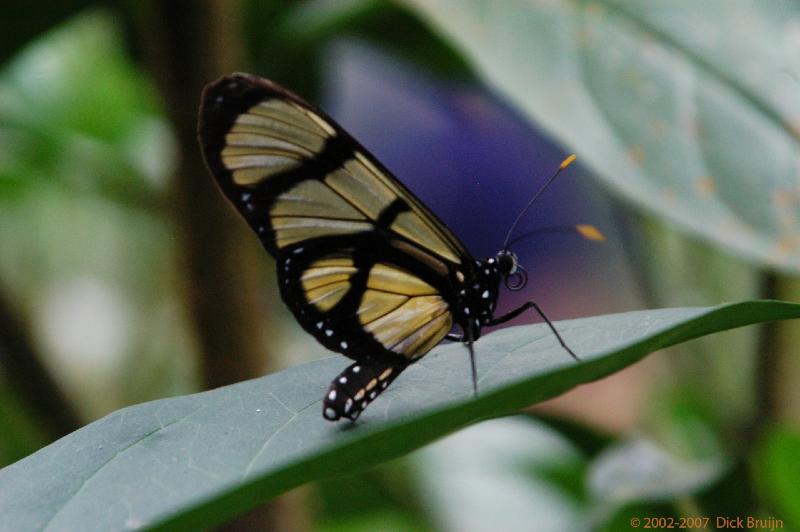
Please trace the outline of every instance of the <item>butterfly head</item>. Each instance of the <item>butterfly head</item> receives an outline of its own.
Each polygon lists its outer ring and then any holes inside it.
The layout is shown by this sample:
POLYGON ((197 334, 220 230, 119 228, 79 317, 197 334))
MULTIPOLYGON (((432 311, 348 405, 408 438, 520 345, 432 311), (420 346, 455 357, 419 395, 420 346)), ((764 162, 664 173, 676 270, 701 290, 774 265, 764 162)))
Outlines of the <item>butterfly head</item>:
POLYGON ((510 290, 520 290, 527 281, 527 276, 516 255, 508 250, 502 250, 495 255, 484 260, 476 260, 473 275, 464 280, 455 303, 455 315, 457 322, 466 329, 470 328, 472 340, 480 338, 480 329, 493 321, 495 309, 501 280, 510 290))
POLYGON ((527 283, 527 272, 521 265, 516 254, 509 250, 503 249, 497 253, 494 260, 496 261, 498 272, 501 276, 506 287, 511 290, 516 291, 523 289, 527 283))

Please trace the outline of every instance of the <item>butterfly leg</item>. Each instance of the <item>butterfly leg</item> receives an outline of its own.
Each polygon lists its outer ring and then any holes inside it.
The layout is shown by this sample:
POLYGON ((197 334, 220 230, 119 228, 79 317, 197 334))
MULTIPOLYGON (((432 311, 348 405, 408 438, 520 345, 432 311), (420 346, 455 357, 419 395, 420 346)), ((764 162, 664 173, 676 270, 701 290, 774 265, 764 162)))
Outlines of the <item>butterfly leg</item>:
POLYGON ((535 310, 547 324, 558 340, 561 345, 576 361, 580 361, 580 359, 566 344, 563 339, 554 326, 538 305, 532 301, 528 301, 528 302, 500 317, 492 319, 488 324, 490 326, 501 324, 515 318, 532 307, 535 310))
POLYGON ((452 333, 448 333, 445 339, 450 341, 466 343, 469 351, 473 386, 473 392, 476 398, 478 394, 477 381, 477 374, 473 341, 472 339, 467 340, 466 338, 471 335, 452 333))
POLYGON ((408 364, 392 365, 370 361, 361 361, 351 365, 332 381, 323 401, 323 417, 330 421, 336 421, 344 416, 354 422, 366 407, 406 368, 408 364))
POLYGON ((464 331, 470 359, 471 370, 473 389, 473 396, 477 397, 478 393, 477 378, 477 373, 473 340, 473 331, 470 327, 466 327, 464 331))
POLYGON ((467 341, 467 345, 469 352, 471 368, 472 375, 473 391, 473 397, 478 397, 477 374, 475 356, 473 344, 472 340, 467 341))

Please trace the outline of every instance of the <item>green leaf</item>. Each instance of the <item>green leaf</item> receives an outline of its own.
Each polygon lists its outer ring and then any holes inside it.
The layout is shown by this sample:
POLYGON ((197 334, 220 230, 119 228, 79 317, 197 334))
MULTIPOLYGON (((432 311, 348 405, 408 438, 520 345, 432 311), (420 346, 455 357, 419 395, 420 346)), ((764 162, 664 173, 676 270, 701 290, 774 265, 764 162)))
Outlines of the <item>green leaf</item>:
POLYGON ((709 308, 683 308, 643 311, 565 321, 557 325, 567 341, 583 358, 583 363, 572 362, 544 325, 515 326, 485 336, 477 345, 481 395, 473 400, 469 380, 469 366, 463 345, 443 345, 413 366, 365 412, 356 426, 328 423, 322 419, 320 400, 331 378, 348 364, 342 357, 327 358, 250 381, 194 395, 166 399, 122 409, 83 428, 28 457, 0 471, 0 514, 6 527, 16 530, 108 530, 154 526, 209 527, 304 482, 358 471, 410 451, 462 427, 482 419, 504 415, 620 369, 665 346, 734 327, 773 320, 800 317, 800 304, 772 301, 756 301, 709 308))
POLYGON ((800 433, 785 427, 773 427, 767 432, 755 454, 753 474, 758 493, 762 499, 774 513, 773 515, 784 520, 787 529, 796 529, 800 528, 800 473, 800 463, 797 458, 800 454, 800 433))
POLYGON ((800 130, 800 41, 797 37, 798 3, 733 0, 633 2, 622 0, 507 2, 500 8, 488 0, 403 0, 461 52, 485 80, 543 128, 572 149, 611 187, 633 202, 684 229, 757 262, 800 272, 800 193, 796 187, 800 130))

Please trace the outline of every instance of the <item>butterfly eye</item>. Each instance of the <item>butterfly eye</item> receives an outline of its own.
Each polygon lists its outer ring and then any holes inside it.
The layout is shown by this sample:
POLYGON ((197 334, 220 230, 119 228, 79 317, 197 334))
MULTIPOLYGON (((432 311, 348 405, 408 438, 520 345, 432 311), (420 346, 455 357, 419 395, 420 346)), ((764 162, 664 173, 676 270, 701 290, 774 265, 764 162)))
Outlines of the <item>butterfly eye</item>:
POLYGON ((518 268, 518 260, 514 253, 506 250, 503 250, 498 253, 496 257, 500 274, 504 276, 504 277, 515 274, 518 268))

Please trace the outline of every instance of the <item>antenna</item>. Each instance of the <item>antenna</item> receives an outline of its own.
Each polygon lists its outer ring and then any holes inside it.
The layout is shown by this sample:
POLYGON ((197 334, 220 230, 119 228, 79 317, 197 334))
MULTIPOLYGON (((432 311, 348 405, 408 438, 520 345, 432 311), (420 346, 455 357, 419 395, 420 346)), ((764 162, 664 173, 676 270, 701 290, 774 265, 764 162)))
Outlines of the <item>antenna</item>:
POLYGON ((576 155, 572 154, 563 160, 556 171, 532 197, 524 208, 515 219, 507 233, 504 241, 502 249, 507 250, 508 243, 513 231, 522 218, 539 196, 548 188, 560 173, 576 160, 576 155))

